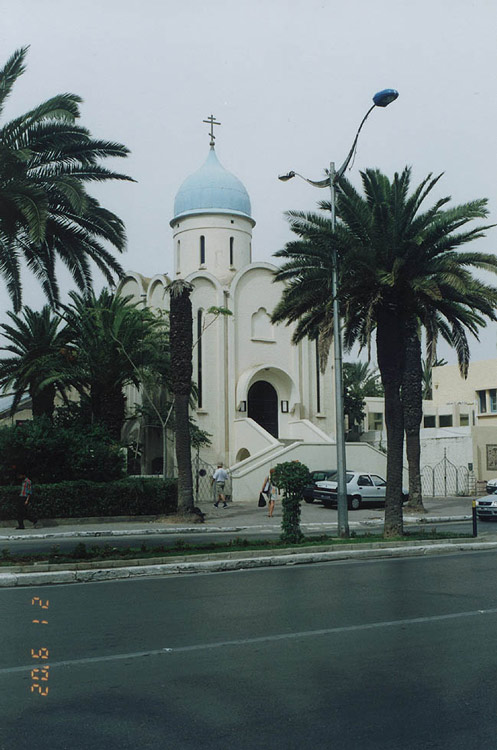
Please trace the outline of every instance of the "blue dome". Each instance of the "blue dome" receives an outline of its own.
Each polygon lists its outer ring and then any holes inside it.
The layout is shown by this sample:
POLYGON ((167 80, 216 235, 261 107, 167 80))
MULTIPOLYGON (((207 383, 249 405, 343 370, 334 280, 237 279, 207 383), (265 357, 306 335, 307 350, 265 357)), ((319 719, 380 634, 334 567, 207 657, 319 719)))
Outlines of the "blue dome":
POLYGON ((212 146, 204 164, 184 181, 176 196, 174 204, 174 220, 190 214, 209 213, 228 213, 242 215, 251 218, 251 206, 249 196, 244 186, 239 179, 225 169, 220 163, 212 146))

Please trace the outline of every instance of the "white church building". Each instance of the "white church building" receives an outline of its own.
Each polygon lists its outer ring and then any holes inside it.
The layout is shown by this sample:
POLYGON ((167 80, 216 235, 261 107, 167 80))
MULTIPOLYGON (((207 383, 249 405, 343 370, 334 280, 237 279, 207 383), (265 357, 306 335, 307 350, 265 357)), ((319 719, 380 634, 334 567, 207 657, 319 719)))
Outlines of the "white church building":
MULTIPOLYGON (((255 497, 270 467, 282 461, 301 460, 312 469, 333 468, 336 464, 333 376, 331 360, 325 373, 319 372, 316 344, 308 340, 294 346, 291 341, 293 327, 271 324, 271 315, 283 288, 281 282, 274 283, 275 266, 269 262, 252 262, 252 232, 255 225, 248 193, 241 181, 222 166, 216 153, 211 125, 210 149, 204 164, 183 182, 176 195, 170 224, 172 231, 171 272, 147 278, 137 272, 128 272, 119 284, 119 292, 154 309, 167 309, 169 298, 166 289, 171 280, 181 278, 192 283, 194 359, 192 375, 198 390, 198 405, 193 415, 200 428, 211 434, 211 447, 200 450, 202 459, 213 466, 220 460, 231 469, 233 499, 247 499, 255 497), (208 312, 212 307, 229 309, 232 314, 215 316, 208 312)), ((162 455, 160 430, 147 429, 139 419, 128 423, 127 439, 142 447, 142 472, 149 473, 160 470, 162 455)), ((384 473, 385 455, 364 443, 347 445, 347 465, 384 473)), ((168 474, 174 474, 173 435, 171 431, 167 454, 168 474)), ((127 396, 129 405, 141 397, 130 387, 127 396)))

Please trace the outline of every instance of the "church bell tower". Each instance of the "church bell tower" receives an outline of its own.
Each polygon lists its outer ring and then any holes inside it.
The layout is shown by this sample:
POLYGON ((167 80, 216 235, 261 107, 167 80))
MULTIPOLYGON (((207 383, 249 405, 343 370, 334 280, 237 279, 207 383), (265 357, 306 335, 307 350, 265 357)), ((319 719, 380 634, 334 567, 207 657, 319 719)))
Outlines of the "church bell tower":
POLYGON ((174 202, 174 217, 170 223, 173 230, 174 254, 174 278, 183 278, 197 271, 209 272, 224 283, 228 283, 237 271, 251 263, 251 251, 252 229, 255 223, 251 216, 251 207, 249 195, 240 180, 222 166, 218 159, 215 149, 214 125, 220 125, 212 115, 204 122, 210 123, 210 149, 206 160, 202 166, 185 180, 179 189, 174 202))

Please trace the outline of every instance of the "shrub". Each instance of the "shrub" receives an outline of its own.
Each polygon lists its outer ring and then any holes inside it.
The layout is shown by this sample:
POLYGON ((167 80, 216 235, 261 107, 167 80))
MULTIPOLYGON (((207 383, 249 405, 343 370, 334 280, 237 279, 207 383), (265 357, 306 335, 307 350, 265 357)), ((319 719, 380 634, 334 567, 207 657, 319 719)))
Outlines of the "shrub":
POLYGON ((48 555, 48 562, 51 563, 56 563, 59 561, 60 555, 60 549, 59 545, 53 545, 50 549, 48 555))
POLYGON ((298 543, 304 539, 300 526, 300 515, 301 511, 300 504, 304 487, 310 482, 310 474, 308 468, 303 464, 297 461, 280 463, 275 467, 271 475, 271 480, 283 493, 282 507, 283 507, 282 530, 280 538, 283 542, 298 543))
POLYGON ((0 483, 7 484, 17 481, 18 474, 23 471, 37 484, 57 482, 67 480, 85 479, 100 482, 118 479, 124 475, 124 458, 121 446, 111 440, 103 428, 99 426, 53 426, 47 418, 37 418, 19 425, 0 428, 0 483))
MULTIPOLYGON (((130 515, 149 515, 170 514, 177 511, 177 489, 175 480, 170 480, 137 478, 101 483, 82 480, 55 484, 33 484, 33 492, 32 509, 39 518, 76 518, 130 515)), ((15 519, 20 486, 0 487, 0 520, 15 519)))
POLYGON ((85 544, 80 541, 74 548, 70 556, 76 559, 84 559, 88 558, 88 552, 85 544))

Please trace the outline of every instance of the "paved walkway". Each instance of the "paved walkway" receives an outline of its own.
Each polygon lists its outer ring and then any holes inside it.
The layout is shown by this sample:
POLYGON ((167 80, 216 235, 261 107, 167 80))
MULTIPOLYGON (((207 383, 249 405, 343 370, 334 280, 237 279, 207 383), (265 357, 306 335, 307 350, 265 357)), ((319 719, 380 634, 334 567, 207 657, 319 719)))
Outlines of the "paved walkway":
MULTIPOLYGON (((227 509, 215 508, 211 505, 200 508, 206 514, 205 523, 201 524, 178 523, 176 519, 155 517, 71 519, 41 520, 34 529, 28 520, 25 530, 15 530, 15 522, 1 522, 0 527, 0 543, 27 538, 50 539, 92 536, 120 536, 169 533, 178 534, 187 532, 203 534, 211 532, 279 529, 281 521, 281 505, 277 506, 273 518, 268 518, 266 508, 260 509, 255 502, 230 503, 227 509)), ((470 519, 472 498, 457 498, 427 498, 424 502, 427 513, 423 516, 404 514, 404 524, 422 521, 428 523, 470 519)), ((325 509, 322 505, 302 503, 302 530, 320 530, 333 532, 337 526, 337 510, 325 509)), ((383 524, 385 511, 380 507, 349 512, 349 524, 351 529, 383 524)))

